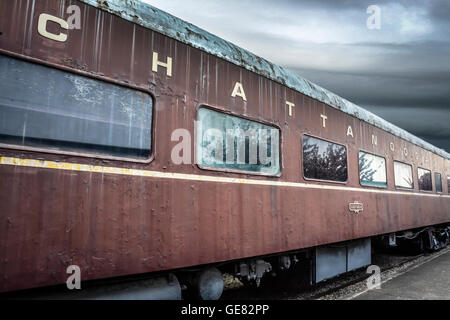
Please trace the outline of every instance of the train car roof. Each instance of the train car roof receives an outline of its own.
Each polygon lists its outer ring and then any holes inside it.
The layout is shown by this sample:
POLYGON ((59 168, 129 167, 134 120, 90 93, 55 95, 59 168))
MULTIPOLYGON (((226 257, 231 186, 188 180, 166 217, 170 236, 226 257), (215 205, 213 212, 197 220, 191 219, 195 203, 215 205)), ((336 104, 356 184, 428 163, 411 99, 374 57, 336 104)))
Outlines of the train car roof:
POLYGON ((85 3, 91 5, 142 26, 155 31, 184 43, 221 58, 246 69, 261 75, 324 103, 362 120, 401 138, 450 160, 450 154, 421 139, 347 100, 305 79, 298 75, 268 61, 256 55, 179 18, 138 0, 79 0, 85 3))

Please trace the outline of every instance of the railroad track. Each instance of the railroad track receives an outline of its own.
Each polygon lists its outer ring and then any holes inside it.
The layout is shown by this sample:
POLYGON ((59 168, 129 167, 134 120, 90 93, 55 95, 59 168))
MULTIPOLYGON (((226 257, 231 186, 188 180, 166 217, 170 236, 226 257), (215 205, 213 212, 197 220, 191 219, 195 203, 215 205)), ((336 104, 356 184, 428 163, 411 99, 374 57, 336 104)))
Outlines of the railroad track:
MULTIPOLYGON (((372 274, 367 272, 358 278, 350 281, 344 284, 342 284, 325 292, 312 296, 311 300, 320 300, 331 296, 335 294, 339 294, 341 290, 344 290, 351 286, 362 284, 366 285, 366 281, 372 274)), ((413 256, 384 268, 380 268, 382 273, 384 273, 390 270, 393 270, 397 268, 400 268, 416 261, 420 258, 425 256, 425 254, 418 254, 420 255, 413 256)))
MULTIPOLYGON (((243 286, 239 281, 233 282, 229 277, 226 281, 226 287, 222 299, 230 300, 261 299, 286 300, 319 300, 350 299, 367 290, 366 280, 373 274, 366 273, 366 268, 362 268, 351 272, 322 282, 312 286, 308 286, 300 287, 296 281, 285 281, 285 287, 279 285, 275 287, 267 286, 259 288, 251 288, 243 286)), ((381 283, 389 280, 422 264, 430 261, 450 251, 450 245, 448 247, 436 252, 430 253, 426 253, 413 256, 405 256, 378 254, 374 255, 373 264, 380 266, 380 273, 381 283)))

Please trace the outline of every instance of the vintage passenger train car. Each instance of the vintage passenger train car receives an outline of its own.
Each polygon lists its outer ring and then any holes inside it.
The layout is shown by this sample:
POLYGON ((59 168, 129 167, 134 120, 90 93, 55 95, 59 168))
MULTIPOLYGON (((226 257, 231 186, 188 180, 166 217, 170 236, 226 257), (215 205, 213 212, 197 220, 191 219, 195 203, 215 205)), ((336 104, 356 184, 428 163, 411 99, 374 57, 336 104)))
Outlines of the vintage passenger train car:
POLYGON ((88 292, 87 288, 113 287, 95 292, 91 297, 154 298, 180 298, 182 286, 191 288, 202 298, 219 298, 223 286, 221 272, 229 272, 257 284, 266 272, 290 269, 295 262, 308 262, 311 283, 370 264, 372 239, 385 240, 392 246, 409 239, 422 248, 436 249, 448 244, 450 215, 450 155, 338 96, 251 53, 179 19, 139 1, 99 0, 2 0, 0 10, 0 292, 15 292, 25 289, 64 285, 78 270, 83 289, 69 292, 88 292), (97 285, 89 285, 100 279, 109 279, 97 285))

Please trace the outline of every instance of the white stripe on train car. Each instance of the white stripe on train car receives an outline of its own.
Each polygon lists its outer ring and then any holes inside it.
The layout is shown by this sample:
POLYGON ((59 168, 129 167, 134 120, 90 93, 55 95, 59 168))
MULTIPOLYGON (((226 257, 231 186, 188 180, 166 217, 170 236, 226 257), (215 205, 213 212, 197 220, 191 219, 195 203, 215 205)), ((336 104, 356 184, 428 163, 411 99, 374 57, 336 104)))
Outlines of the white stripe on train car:
POLYGON ((406 191, 399 191, 383 190, 338 186, 325 185, 309 183, 289 182, 264 180, 246 179, 240 178, 222 177, 206 175, 186 174, 180 173, 145 170, 103 166, 52 161, 32 159, 26 159, 7 157, 0 157, 0 164, 26 167, 43 168, 61 170, 67 170, 74 171, 112 174, 170 179, 198 181, 241 184, 274 186, 302 188, 334 190, 392 194, 397 194, 413 196, 438 197, 450 198, 450 195, 443 194, 421 193, 406 191))

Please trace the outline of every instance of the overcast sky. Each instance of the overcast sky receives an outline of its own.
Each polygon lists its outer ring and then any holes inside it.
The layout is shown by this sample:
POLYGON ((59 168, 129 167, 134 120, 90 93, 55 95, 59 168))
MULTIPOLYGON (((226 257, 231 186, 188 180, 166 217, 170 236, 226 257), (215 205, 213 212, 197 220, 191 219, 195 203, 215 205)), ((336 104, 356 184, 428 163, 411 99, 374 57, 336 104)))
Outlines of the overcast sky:
POLYGON ((202 0, 142 0, 244 48, 270 61, 282 66, 359 105, 410 132, 439 147, 450 151, 450 0, 400 0, 396 1, 336 0, 202 0), (366 11, 371 4, 380 7, 380 29, 368 29, 366 20, 372 15, 366 11))

